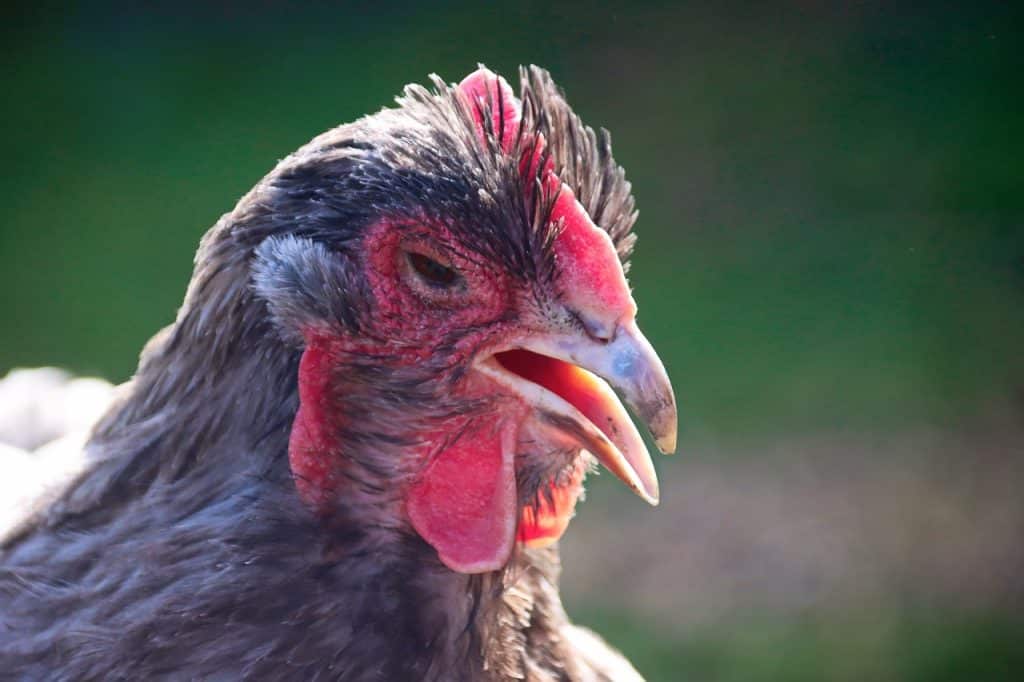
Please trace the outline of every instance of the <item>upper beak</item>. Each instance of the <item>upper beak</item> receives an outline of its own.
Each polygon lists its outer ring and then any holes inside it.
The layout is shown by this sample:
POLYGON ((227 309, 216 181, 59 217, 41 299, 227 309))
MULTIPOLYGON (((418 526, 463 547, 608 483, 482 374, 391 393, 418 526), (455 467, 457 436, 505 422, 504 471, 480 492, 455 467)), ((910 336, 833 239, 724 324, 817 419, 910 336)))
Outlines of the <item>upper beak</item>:
POLYGON ((640 496, 651 504, 658 504, 659 491, 656 473, 644 442, 615 392, 620 392, 626 403, 648 427, 659 450, 668 454, 676 450, 677 412, 673 391, 664 366, 631 317, 614 327, 614 333, 606 340, 583 334, 538 334, 522 340, 511 350, 497 353, 479 366, 481 370, 514 389, 532 406, 557 442, 567 442, 588 451, 640 496))
POLYGON ((578 341, 566 343, 563 348, 566 360, 603 378, 622 394, 627 404, 648 427, 656 445, 663 454, 675 453, 677 440, 677 407, 669 378, 662 362, 647 339, 638 328, 634 319, 618 326, 612 340, 600 345, 578 341))

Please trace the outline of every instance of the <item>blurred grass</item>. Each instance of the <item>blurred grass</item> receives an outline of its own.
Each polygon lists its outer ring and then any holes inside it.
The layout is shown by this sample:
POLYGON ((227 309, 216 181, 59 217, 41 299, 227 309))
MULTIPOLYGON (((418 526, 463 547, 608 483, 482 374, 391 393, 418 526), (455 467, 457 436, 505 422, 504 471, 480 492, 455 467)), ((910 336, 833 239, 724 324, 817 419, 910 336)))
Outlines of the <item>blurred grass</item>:
POLYGON ((623 612, 593 611, 580 614, 577 622, 595 624, 604 636, 630 653, 631 661, 650 682, 755 682, 784 680, 788 682, 846 681, 903 682, 1010 682, 1018 679, 1024 662, 1024 625, 1018 620, 984 614, 948 612, 912 613, 893 623, 889 614, 819 614, 802 621, 780 623, 769 615, 755 614, 741 623, 718 624, 671 637, 623 612))
MULTIPOLYGON (((429 71, 455 81, 481 61, 511 77, 518 63, 538 63, 550 69, 586 122, 609 128, 638 196, 641 235, 632 273, 644 328, 667 363, 681 401, 684 451, 704 443, 812 432, 894 433, 921 423, 949 424, 1024 395, 1024 197, 1020 159, 1024 157, 1021 24, 1014 4, 791 3, 778 5, 633 3, 616 7, 569 2, 492 5, 464 2, 421 4, 325 3, 308 6, 183 3, 171 10, 117 3, 7 6, 2 17, 0 141, 6 172, 0 187, 0 368, 53 363, 119 380, 129 377, 144 340, 172 319, 188 281, 193 251, 201 234, 278 160, 317 133, 387 105, 405 82, 424 82, 429 71)), ((573 610, 626 652, 653 679, 756 680, 766 679, 999 680, 1020 667, 1021 627, 1015 617, 893 605, 891 614, 813 613, 806 622, 765 614, 680 633, 589 602, 573 610)), ((676 463, 659 468, 664 477, 685 475, 676 463)))

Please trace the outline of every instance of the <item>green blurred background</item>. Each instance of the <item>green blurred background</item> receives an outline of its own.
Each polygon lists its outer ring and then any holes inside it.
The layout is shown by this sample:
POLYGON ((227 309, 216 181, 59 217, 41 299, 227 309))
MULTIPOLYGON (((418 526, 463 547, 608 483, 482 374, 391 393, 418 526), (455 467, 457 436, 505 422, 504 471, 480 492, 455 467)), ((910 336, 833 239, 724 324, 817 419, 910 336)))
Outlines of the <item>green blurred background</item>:
POLYGON ((682 407, 682 458, 659 461, 664 504, 654 512, 600 478, 565 540, 564 590, 570 612, 608 637, 652 680, 1010 680, 1024 667, 1024 224, 1022 25, 1011 3, 956 5, 828 2, 592 5, 563 2, 289 5, 269 3, 181 3, 173 10, 109 4, 3 9, 0 148, 6 163, 0 194, 0 368, 54 364, 119 381, 129 378, 144 340, 174 318, 200 235, 277 161, 318 132, 388 105, 405 83, 459 79, 481 62, 510 77, 521 62, 547 66, 586 122, 613 131, 617 156, 633 181, 641 213, 632 275, 644 327, 670 369, 682 407))

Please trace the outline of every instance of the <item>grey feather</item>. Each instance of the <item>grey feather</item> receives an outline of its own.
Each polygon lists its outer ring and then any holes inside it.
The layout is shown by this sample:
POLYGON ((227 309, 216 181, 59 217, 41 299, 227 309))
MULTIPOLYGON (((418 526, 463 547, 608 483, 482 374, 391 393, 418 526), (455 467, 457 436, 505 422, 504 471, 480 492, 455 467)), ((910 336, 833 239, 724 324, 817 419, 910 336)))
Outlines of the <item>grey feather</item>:
MULTIPOLYGON (((453 402, 434 381, 438 366, 389 368, 371 358, 340 368, 347 392, 333 397, 347 416, 337 435, 347 445, 346 495, 325 518, 299 501, 287 462, 288 439, 298 406, 297 375, 302 340, 298 330, 317 324, 340 333, 363 333, 372 322, 374 306, 355 254, 366 224, 381 217, 424 214, 466 231, 463 239, 513 272, 540 278, 548 265, 542 208, 525 209, 517 162, 480 150, 467 106, 442 82, 432 91, 410 86, 397 107, 323 134, 279 164, 205 235, 197 254, 195 270, 176 321, 145 346, 135 378, 119 390, 83 449, 85 466, 0 543, 0 671, 13 679, 80 680, 86 679, 577 680, 614 680, 629 666, 571 628, 558 598, 558 550, 518 551, 504 570, 469 577, 443 567, 433 550, 403 520, 395 490, 413 475, 402 455, 419 427, 444 412, 474 408, 453 402)), ((523 100, 532 102, 523 123, 541 129, 557 148, 556 166, 579 156, 593 170, 559 168, 627 256, 633 213, 628 187, 604 146, 567 111, 546 74, 533 70, 523 78, 523 100)), ((65 429, 21 416, 26 448, 65 429)))

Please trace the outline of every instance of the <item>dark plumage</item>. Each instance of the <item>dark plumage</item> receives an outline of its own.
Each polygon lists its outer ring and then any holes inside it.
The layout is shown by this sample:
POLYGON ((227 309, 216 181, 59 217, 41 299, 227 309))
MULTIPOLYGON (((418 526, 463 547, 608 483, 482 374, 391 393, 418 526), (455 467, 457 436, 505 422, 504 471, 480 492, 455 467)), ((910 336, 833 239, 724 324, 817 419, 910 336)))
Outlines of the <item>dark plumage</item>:
MULTIPOLYGON (((547 178, 553 171, 626 260, 632 248, 633 198, 606 138, 583 126, 542 69, 522 71, 521 121, 506 121, 503 90, 475 100, 435 79, 435 91, 410 85, 394 107, 330 131, 286 158, 206 234, 197 253, 195 270, 177 320, 147 343, 136 374, 95 427, 86 449, 89 465, 41 515, 25 520, 0 548, 0 671, 16 679, 214 678, 379 680, 628 679, 632 668, 594 637, 570 625, 558 599, 558 549, 518 546, 496 570, 452 570, 441 546, 407 511, 421 473, 459 434, 446 434, 428 459, 410 456, 439 425, 487 423, 498 408, 489 394, 466 393, 491 325, 528 324, 575 334, 594 334, 594 321, 569 304, 555 242, 567 221, 553 214, 559 189, 547 178), (414 312, 398 302, 420 300, 386 279, 373 257, 391 238, 423 241, 472 288, 479 273, 502 272, 503 289, 532 302, 499 307, 488 318, 438 297, 414 312), (313 460, 319 479, 300 467, 320 437, 331 443, 313 460), (320 434, 297 441, 299 405, 320 434), (314 348, 324 348, 326 360, 311 370, 314 348)), ((581 456, 578 445, 516 454, 516 504, 537 509, 581 456)))

